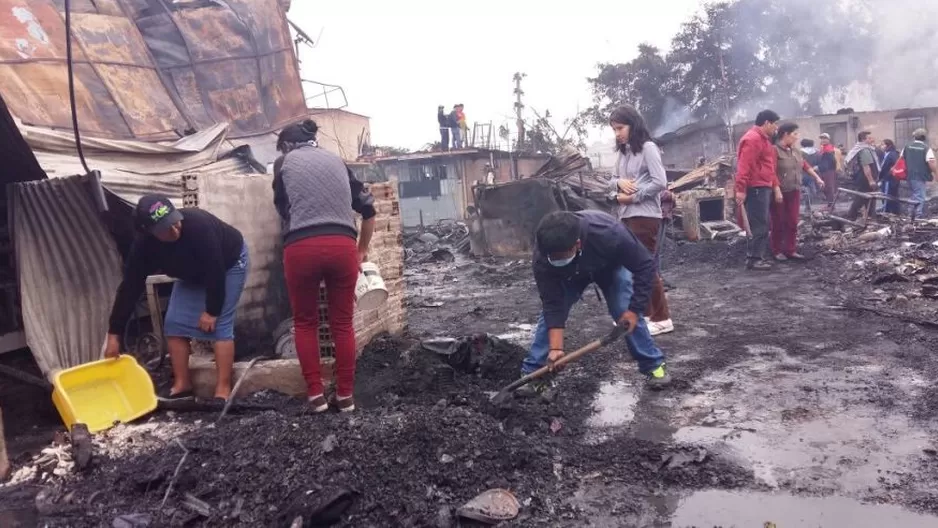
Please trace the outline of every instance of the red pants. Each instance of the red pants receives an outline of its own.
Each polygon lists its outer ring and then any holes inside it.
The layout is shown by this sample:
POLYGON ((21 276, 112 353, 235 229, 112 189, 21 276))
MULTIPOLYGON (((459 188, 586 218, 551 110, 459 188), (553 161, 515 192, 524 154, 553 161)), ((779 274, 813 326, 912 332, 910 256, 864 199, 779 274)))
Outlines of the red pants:
POLYGON ((290 244, 284 248, 284 266, 287 286, 293 313, 297 354, 308 389, 308 396, 323 395, 319 335, 319 291, 321 281, 325 281, 328 303, 328 325, 335 344, 335 372, 337 396, 345 398, 353 394, 356 360, 356 349, 353 322, 355 300, 354 293, 359 271, 359 265, 356 241, 349 237, 340 235, 311 237, 290 244))
POLYGON ((781 204, 772 201, 770 207, 770 244, 772 255, 782 254, 789 257, 796 252, 797 232, 800 210, 800 201, 801 195, 800 190, 783 192, 783 200, 781 204))

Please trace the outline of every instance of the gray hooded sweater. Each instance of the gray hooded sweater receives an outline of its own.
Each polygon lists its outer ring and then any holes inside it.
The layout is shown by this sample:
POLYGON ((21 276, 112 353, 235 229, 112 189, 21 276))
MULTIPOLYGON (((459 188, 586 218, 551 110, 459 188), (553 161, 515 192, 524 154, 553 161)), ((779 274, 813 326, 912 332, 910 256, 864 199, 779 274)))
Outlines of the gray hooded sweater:
POLYGON ((277 160, 274 165, 274 202, 284 223, 284 246, 313 236, 344 235, 356 239, 357 233, 354 212, 360 213, 365 220, 375 217, 374 198, 361 182, 357 180, 341 158, 330 152, 311 144, 301 146, 289 152, 277 160))

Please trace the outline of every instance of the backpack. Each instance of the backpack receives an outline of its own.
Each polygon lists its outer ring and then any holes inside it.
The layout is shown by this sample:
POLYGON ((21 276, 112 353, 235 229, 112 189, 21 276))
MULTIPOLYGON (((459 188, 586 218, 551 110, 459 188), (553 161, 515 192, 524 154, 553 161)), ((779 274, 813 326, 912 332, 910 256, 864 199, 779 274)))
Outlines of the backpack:
POLYGON ((898 181, 905 181, 908 175, 906 162, 904 156, 904 149, 899 158, 894 165, 891 170, 891 175, 898 181))
POLYGON ((849 162, 846 162, 845 169, 845 173, 855 180, 864 176, 859 160, 860 157, 858 152, 849 162))

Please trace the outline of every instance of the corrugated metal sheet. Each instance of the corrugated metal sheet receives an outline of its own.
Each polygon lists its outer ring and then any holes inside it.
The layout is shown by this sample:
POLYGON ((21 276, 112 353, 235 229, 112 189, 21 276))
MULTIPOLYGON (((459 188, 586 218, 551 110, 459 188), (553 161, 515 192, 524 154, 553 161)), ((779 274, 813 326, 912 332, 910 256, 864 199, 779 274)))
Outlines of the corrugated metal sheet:
POLYGON ((46 376, 57 370, 73 366, 99 358, 114 294, 120 282, 121 267, 117 248, 102 223, 89 191, 89 177, 75 176, 14 184, 12 191, 12 227, 14 236, 24 324, 27 342, 46 376))
MULTIPOLYGON (((201 0, 176 3, 169 0, 89 0, 73 2, 73 24, 77 110, 82 133, 103 138, 159 140, 177 138, 187 129, 204 130, 218 123, 231 123, 231 137, 251 136, 272 131, 305 116, 305 103, 286 16, 277 0, 201 0)), ((0 0, 0 87, 12 112, 27 124, 55 128, 71 128, 68 100, 64 24, 61 0, 0 0)))

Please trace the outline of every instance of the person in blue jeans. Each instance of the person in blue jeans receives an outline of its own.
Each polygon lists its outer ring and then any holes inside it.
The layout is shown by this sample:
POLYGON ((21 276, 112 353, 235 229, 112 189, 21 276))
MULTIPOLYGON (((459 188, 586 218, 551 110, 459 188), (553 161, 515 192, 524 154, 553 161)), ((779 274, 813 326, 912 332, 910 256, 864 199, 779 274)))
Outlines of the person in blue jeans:
POLYGON ((933 181, 935 175, 938 170, 938 163, 933 149, 927 145, 927 131, 923 129, 918 129, 913 132, 913 142, 907 145, 900 156, 906 161, 907 171, 907 180, 911 191, 912 199, 919 202, 915 212, 917 217, 924 217, 927 213, 927 189, 929 182, 933 181))
POLYGON ((560 211, 546 215, 537 228, 533 266, 535 279, 542 303, 542 309, 531 348, 522 365, 522 376, 564 357, 564 328, 571 308, 578 302, 589 285, 596 284, 603 293, 610 315, 617 324, 626 327, 625 342, 641 373, 645 375, 651 388, 664 388, 671 380, 665 369, 665 357, 654 341, 642 316, 649 300, 656 269, 654 257, 631 231, 609 214, 597 211, 566 212, 560 211))

